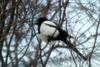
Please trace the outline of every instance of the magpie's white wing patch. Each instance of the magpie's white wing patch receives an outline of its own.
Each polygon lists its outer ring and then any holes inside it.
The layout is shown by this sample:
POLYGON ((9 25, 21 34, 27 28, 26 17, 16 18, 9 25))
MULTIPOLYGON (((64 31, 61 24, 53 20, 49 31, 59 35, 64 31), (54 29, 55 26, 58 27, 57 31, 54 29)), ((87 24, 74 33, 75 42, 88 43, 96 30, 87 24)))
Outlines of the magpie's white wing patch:
POLYGON ((53 27, 54 26, 58 26, 56 24, 50 21, 44 21, 41 25, 40 30, 41 34, 46 36, 50 36, 57 37, 59 34, 59 30, 58 32, 57 28, 53 27), (48 26, 51 25, 52 25, 52 26, 48 26))

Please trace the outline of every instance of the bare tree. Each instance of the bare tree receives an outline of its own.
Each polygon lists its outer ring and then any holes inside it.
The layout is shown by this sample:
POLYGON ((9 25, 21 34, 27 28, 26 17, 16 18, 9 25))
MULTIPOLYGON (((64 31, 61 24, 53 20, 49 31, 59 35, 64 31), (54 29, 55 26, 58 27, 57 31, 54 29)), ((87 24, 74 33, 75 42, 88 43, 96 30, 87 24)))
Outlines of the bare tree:
POLYGON ((0 67, 52 67, 67 67, 91 67, 99 64, 100 59, 99 58, 99 48, 100 44, 99 39, 100 31, 99 33, 100 14, 99 15, 100 11, 100 1, 98 0, 87 1, 75 0, 30 0, 0 0, 0 67), (44 16, 48 17, 51 21, 53 21, 59 25, 59 27, 63 28, 66 31, 73 36, 73 40, 70 40, 69 38, 69 44, 71 44, 74 46, 70 48, 65 44, 63 42, 57 41, 51 44, 45 44, 39 40, 39 39, 36 34, 37 34, 37 25, 35 24, 38 18, 43 16, 44 16), (82 56, 86 58, 86 60, 82 59, 83 58, 79 56, 79 54, 74 52, 72 48, 76 48, 82 53, 82 56))

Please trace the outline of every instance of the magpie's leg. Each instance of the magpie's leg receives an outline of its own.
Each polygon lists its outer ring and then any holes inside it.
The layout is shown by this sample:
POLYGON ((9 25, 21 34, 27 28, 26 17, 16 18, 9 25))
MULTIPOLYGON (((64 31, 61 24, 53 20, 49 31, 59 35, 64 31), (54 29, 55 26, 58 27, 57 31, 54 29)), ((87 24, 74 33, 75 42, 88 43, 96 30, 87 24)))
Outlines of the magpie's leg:
POLYGON ((78 51, 76 47, 72 44, 71 43, 71 42, 64 40, 62 41, 67 44, 69 48, 76 52, 77 54, 85 60, 86 60, 88 59, 84 56, 83 55, 83 54, 78 51))

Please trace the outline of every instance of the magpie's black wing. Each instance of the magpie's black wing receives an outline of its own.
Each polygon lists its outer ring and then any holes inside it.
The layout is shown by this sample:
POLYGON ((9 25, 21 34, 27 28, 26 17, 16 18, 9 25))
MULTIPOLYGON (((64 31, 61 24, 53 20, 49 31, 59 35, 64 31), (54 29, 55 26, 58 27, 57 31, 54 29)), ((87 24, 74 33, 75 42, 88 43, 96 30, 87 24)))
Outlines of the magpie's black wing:
POLYGON ((63 30, 56 24, 57 26, 52 25, 44 23, 47 25, 51 27, 53 27, 57 29, 58 31, 59 29, 60 35, 59 33, 60 38, 65 38, 63 37, 68 38, 74 38, 72 36, 68 34, 69 33, 63 30))
POLYGON ((68 34, 69 33, 65 31, 60 28, 57 29, 61 32, 60 35, 64 35, 62 36, 69 38, 74 38, 72 36, 68 34))

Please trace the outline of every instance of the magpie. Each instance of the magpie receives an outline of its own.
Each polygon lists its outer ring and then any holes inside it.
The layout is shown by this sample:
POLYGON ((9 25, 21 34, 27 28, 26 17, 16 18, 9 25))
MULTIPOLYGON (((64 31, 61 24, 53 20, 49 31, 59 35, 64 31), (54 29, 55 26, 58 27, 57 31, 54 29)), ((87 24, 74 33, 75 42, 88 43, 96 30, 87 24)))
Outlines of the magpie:
POLYGON ((67 39, 70 38, 74 38, 72 36, 68 34, 69 33, 60 28, 60 26, 59 26, 55 23, 49 20, 45 17, 40 17, 42 18, 39 18, 37 22, 39 35, 38 35, 40 39, 46 42, 55 41, 56 40, 60 40, 66 44, 67 44, 68 47, 74 51, 79 55, 85 60, 88 59, 82 55, 72 43, 71 45, 71 42, 67 39))

